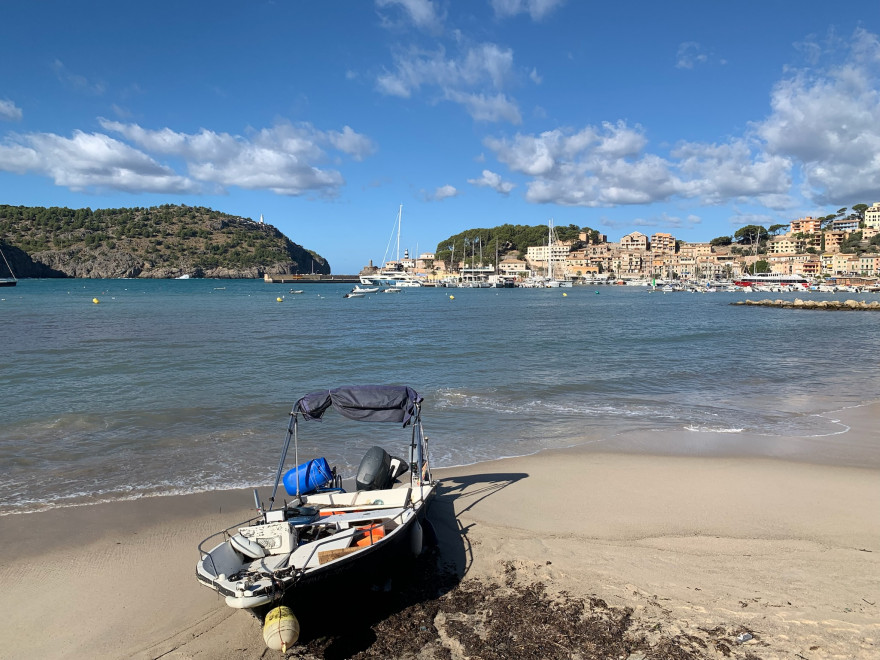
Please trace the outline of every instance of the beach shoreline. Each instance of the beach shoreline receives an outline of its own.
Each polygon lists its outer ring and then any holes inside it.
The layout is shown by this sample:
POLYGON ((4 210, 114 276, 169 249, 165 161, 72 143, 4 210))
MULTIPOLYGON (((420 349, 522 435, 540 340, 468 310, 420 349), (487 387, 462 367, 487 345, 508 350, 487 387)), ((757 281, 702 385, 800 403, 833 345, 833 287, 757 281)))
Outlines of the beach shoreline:
MULTIPOLYGON (((440 561, 455 570, 462 584, 502 582, 513 568, 521 581, 544 584, 549 592, 601 600, 614 608, 632 608, 632 620, 648 635, 703 639, 707 657, 725 657, 719 643, 735 657, 786 658, 870 658, 880 653, 880 522, 876 514, 880 496, 880 468, 843 466, 770 458, 704 455, 682 456, 596 451, 592 448, 576 447, 437 471, 441 485, 430 515, 440 541, 440 561), (753 638, 738 646, 732 634, 748 629, 753 638)), ((233 611, 194 578, 198 543, 209 535, 254 515, 251 491, 222 491, 189 495, 151 498, 0 517, 0 551, 7 560, 0 571, 11 607, 2 619, 3 657, 87 658, 253 658, 265 651, 257 622, 245 613, 233 611)), ((853 443, 869 448, 877 439, 870 422, 875 405, 841 413, 853 443)))

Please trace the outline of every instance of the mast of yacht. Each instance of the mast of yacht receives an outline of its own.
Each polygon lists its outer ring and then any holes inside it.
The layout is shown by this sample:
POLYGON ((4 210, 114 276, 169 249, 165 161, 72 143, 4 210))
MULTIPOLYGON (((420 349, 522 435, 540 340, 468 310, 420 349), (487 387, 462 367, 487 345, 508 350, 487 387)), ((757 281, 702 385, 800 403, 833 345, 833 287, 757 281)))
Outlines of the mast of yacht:
POLYGON ((397 249, 396 260, 399 268, 400 264, 400 234, 401 230, 402 210, 402 203, 399 207, 399 211, 397 221, 398 226, 397 229, 397 249))
POLYGON ((551 218, 548 223, 548 255, 547 253, 548 261, 548 282, 553 280, 553 260, 552 256, 553 250, 552 251, 553 241, 553 219, 551 218))

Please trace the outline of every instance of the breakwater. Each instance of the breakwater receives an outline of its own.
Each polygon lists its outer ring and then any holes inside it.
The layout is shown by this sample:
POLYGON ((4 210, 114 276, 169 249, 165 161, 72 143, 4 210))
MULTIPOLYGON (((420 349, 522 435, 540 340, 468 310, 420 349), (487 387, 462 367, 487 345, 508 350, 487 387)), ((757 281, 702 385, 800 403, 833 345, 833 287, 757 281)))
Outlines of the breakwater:
POLYGON ((768 299, 756 301, 751 300, 739 301, 730 304, 736 306, 748 306, 767 307, 832 311, 880 311, 880 301, 873 301, 869 303, 865 301, 848 300, 844 301, 832 300, 815 301, 796 298, 795 300, 768 299))

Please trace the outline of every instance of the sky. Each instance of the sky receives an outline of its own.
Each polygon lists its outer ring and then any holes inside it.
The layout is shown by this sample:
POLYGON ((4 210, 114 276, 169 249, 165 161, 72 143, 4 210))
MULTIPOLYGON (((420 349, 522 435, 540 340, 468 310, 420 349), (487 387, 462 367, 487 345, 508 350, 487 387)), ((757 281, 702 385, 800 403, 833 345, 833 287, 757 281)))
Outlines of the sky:
POLYGON ((397 217, 401 204, 400 255, 433 252, 443 240, 466 229, 504 224, 589 226, 615 240, 632 231, 667 232, 684 241, 707 241, 752 223, 768 226, 880 200, 880 1, 678 0, 334 0, 91 2, 37 0, 4 4, 0 63, 0 204, 98 209, 183 203, 272 223, 293 241, 326 257, 334 273, 348 274, 397 256, 397 217))

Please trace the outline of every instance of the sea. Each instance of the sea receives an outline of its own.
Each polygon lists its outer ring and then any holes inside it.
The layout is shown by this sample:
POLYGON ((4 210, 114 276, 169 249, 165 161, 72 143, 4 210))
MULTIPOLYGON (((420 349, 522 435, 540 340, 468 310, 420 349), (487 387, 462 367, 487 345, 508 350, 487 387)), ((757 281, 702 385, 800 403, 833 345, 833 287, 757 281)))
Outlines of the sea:
MULTIPOLYGON (((0 516, 108 501, 272 485, 294 402, 307 393, 345 385, 406 384, 423 396, 422 416, 433 467, 449 467, 579 445, 601 452, 752 456, 880 467, 880 438, 853 440, 839 412, 880 401, 880 313, 803 311, 730 305, 745 298, 878 299, 878 294, 770 294, 661 292, 634 286, 583 286, 566 289, 410 289, 345 299, 350 284, 283 285, 254 280, 21 280, 15 288, 0 289, 0 516)), ((343 475, 352 476, 365 452, 375 444, 405 458, 410 430, 387 424, 357 424, 329 414, 322 422, 301 422, 286 467, 323 455, 343 475)))

